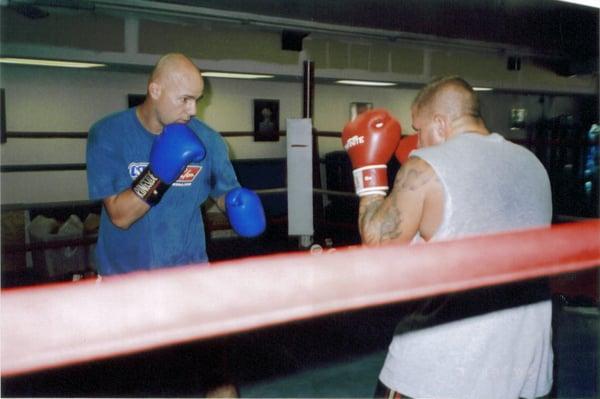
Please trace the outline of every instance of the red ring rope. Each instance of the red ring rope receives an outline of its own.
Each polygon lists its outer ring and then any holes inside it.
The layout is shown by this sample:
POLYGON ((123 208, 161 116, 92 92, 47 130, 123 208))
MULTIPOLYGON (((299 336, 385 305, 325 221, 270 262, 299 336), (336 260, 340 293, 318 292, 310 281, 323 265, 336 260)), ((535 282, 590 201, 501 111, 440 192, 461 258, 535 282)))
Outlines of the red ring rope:
POLYGON ((224 335, 317 316, 498 284, 592 268, 600 265, 600 220, 552 226, 552 228, 528 230, 413 246, 388 246, 377 248, 346 248, 326 255, 312 256, 307 253, 283 254, 218 263, 219 267, 185 267, 106 278, 99 285, 92 281, 6 290, 1 293, 1 323, 1 372, 4 377, 38 370, 145 350, 177 343, 224 335))

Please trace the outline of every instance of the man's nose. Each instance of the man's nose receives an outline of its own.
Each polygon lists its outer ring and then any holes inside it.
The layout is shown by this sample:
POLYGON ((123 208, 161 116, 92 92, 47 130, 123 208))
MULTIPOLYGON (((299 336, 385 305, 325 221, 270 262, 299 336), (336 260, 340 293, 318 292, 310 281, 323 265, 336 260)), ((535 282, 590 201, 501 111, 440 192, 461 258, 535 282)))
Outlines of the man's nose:
POLYGON ((188 112, 189 116, 195 116, 196 114, 196 103, 195 101, 191 101, 188 106, 188 112))

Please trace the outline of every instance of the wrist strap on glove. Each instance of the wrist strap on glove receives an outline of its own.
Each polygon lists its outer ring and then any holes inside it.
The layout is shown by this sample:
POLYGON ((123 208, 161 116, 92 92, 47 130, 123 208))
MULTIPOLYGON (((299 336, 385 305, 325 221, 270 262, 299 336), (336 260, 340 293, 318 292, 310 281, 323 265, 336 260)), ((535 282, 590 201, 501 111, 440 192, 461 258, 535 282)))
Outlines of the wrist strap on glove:
POLYGON ((369 166, 361 167, 353 170, 353 175, 356 193, 360 197, 368 195, 380 195, 385 196, 389 188, 387 181, 387 165, 371 165, 369 166))
POLYGON ((387 165, 371 165, 356 169, 351 172, 354 177, 354 186, 356 189, 356 194, 360 197, 367 195, 372 195, 376 194, 385 196, 389 188, 387 181, 387 165))
POLYGON ((156 176, 152 172, 149 167, 146 167, 133 182, 131 187, 133 192, 140 198, 151 206, 158 204, 164 194, 170 186, 162 181, 156 176))

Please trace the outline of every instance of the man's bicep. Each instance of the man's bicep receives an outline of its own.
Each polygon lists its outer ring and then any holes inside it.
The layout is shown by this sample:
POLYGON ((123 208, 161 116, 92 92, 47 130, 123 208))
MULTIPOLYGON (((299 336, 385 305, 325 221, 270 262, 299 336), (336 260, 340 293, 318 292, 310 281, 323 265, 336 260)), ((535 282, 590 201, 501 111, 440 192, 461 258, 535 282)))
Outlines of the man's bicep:
POLYGON ((227 148, 222 138, 218 137, 212 142, 211 148, 212 163, 211 186, 210 197, 216 201, 232 189, 240 186, 234 169, 227 152, 227 148))
POLYGON ((376 196, 367 196, 361 199, 359 211, 359 226, 362 240, 365 245, 378 245, 391 242, 400 243, 407 243, 411 241, 418 230, 422 209, 421 194, 419 190, 415 190, 412 184, 416 176, 413 167, 407 163, 397 174, 392 192, 385 198, 376 196))
POLYGON ((420 224, 423 217, 424 207, 425 200, 431 179, 435 178, 435 174, 429 165, 425 162, 417 158, 411 158, 411 160, 402 166, 395 179, 393 189, 388 199, 389 203, 395 208, 399 222, 397 234, 397 239, 402 242, 410 242, 419 231, 420 224))
POLYGON ((128 166, 118 161, 120 157, 111 147, 94 142, 88 143, 86 153, 86 169, 89 197, 93 200, 102 199, 118 193, 129 186, 133 180, 128 166))

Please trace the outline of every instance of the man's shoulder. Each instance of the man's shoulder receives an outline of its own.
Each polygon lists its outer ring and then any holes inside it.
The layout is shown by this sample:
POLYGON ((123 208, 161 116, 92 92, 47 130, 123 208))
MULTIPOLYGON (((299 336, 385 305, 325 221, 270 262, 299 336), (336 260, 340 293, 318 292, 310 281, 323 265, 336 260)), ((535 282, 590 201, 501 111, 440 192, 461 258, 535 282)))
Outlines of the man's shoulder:
POLYGON ((218 132, 212 128, 207 124, 196 117, 194 117, 190 119, 189 125, 192 129, 198 133, 203 134, 201 133, 214 134, 218 134, 218 132))
POLYGON ((115 112, 108 115, 95 122, 90 129, 90 133, 100 132, 106 129, 106 128, 124 124, 130 117, 131 109, 127 109, 115 112))
POLYGON ((218 132, 204 122, 194 117, 189 121, 189 127, 207 144, 217 142, 222 142, 223 139, 219 132, 218 132), (205 142, 208 141, 209 143, 205 142))

